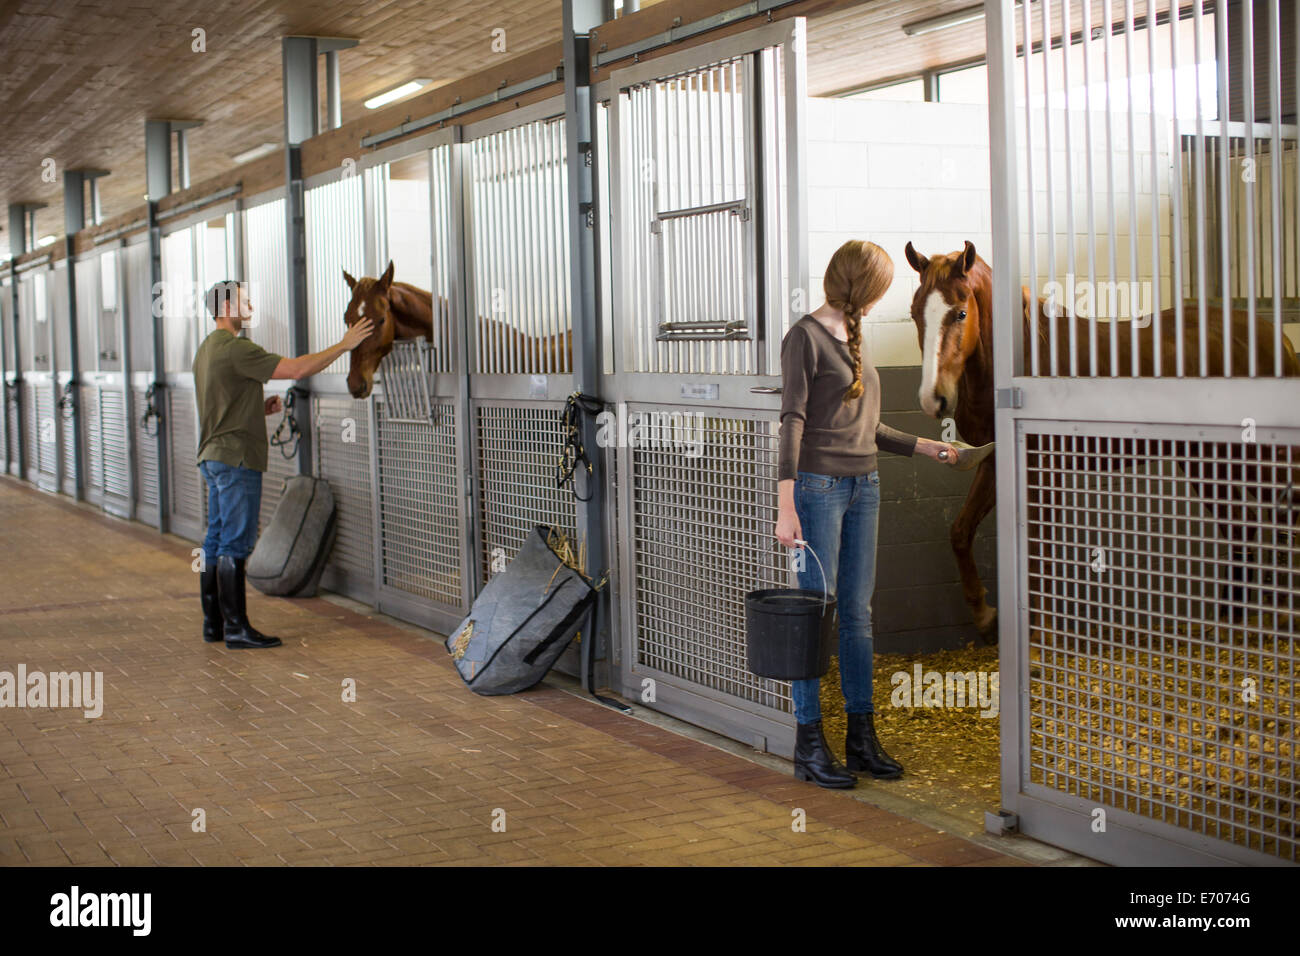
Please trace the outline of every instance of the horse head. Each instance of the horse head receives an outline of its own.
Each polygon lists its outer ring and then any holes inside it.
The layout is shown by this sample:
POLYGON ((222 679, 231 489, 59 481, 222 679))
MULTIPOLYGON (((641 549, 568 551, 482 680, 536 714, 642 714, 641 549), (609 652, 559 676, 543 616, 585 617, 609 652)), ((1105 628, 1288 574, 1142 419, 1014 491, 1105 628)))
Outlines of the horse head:
POLYGON ((977 256, 974 245, 967 241, 963 250, 949 254, 927 257, 917 252, 909 241, 905 250, 907 260, 920 276, 920 283, 912 302, 911 311, 922 353, 922 369, 918 398, 922 411, 936 418, 953 414, 956 408, 960 381, 971 357, 979 358, 982 324, 987 324, 991 301, 991 273, 986 263, 977 256))
POLYGON ((366 399, 372 391, 374 375, 384 357, 391 351, 393 342, 397 335, 397 321, 391 299, 394 268, 392 261, 379 279, 367 277, 356 279, 344 270, 343 275, 352 290, 352 295, 343 319, 349 327, 363 317, 370 317, 374 327, 372 333, 350 352, 350 367, 347 379, 348 390, 355 399, 366 399))

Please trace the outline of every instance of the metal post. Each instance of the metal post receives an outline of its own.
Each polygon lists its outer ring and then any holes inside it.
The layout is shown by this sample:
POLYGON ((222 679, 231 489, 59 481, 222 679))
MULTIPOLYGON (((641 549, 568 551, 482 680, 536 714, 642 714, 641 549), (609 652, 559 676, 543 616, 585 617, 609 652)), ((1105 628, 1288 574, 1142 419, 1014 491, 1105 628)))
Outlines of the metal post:
POLYGON ((169 415, 170 409, 165 379, 164 326, 157 299, 162 293, 161 232, 158 217, 158 201, 171 192, 170 122, 158 120, 146 120, 146 178, 148 193, 146 213, 150 267, 153 401, 158 413, 156 435, 159 532, 169 531, 170 467, 168 451, 169 415))
POLYGON ((21 348, 18 275, 14 268, 17 258, 28 250, 33 238, 29 230, 28 205, 19 203, 9 205, 9 235, 11 266, 11 315, 14 340, 13 351, 14 365, 13 392, 12 401, 15 408, 17 427, 15 436, 17 455, 18 473, 20 477, 26 474, 27 425, 23 400, 23 364, 21 348))
POLYGON ((189 155, 187 141, 187 134, 185 129, 175 129, 176 143, 177 174, 179 182, 179 188, 183 190, 190 188, 189 155))
MULTIPOLYGON (((301 143, 319 133, 317 74, 317 39, 312 37, 283 37, 282 42, 282 75, 285 139, 287 295, 291 349, 294 355, 305 354, 309 348, 305 223, 305 192, 301 162, 301 143)), ((303 429, 298 451, 298 474, 310 474, 313 453, 310 422, 301 422, 303 429)), ((303 380, 294 381, 295 405, 301 414, 310 415, 310 393, 303 380)))
POLYGON ((73 440, 74 498, 81 501, 84 497, 85 467, 82 440, 82 414, 80 390, 80 369, 75 236, 86 224, 85 189, 86 178, 81 170, 64 170, 65 251, 67 260, 66 277, 68 286, 69 336, 69 387, 72 404, 73 440))
MULTIPOLYGON (((602 23, 602 0, 564 0, 563 15, 565 133, 567 141, 569 243, 574 387, 580 393, 595 394, 600 384, 600 332, 597 305, 596 230, 594 162, 595 100, 591 90, 588 33, 602 23)), ((577 533, 587 550, 586 572, 597 579, 607 568, 605 540, 606 483, 603 453, 591 454, 592 471, 585 490, 590 500, 577 502, 577 533)), ((607 587, 597 599, 591 632, 582 639, 583 683, 589 685, 589 654, 609 660, 607 587)), ((588 449, 598 449, 595 417, 585 415, 582 442, 588 449)), ((577 477, 574 484, 581 485, 585 478, 577 477)))
POLYGON ((328 129, 335 129, 341 126, 341 88, 337 50, 330 50, 325 53, 326 71, 327 125, 328 129))
MULTIPOLYGON (((1014 74, 1016 58, 1014 6, 1009 0, 985 0, 988 61, 990 154, 992 158, 991 187, 995 390, 1011 388, 1015 377, 1023 374, 1023 331, 1020 283, 1017 156, 1014 74)), ((1016 523, 1019 507, 1015 500, 1017 448, 1014 409, 1002 406, 996 410, 996 439, 999 451, 995 463, 998 492, 998 583, 1003 609, 1000 617, 1001 687, 1018 688, 1020 610, 1010 602, 1020 594, 1016 523)), ((1003 720, 1001 783, 1004 805, 1020 791, 1020 719, 1003 720)), ((1044 29, 1044 57, 1050 48, 1050 29, 1044 29)), ((1019 697, 1013 697, 1007 706, 1020 708, 1019 697)), ((1027 34, 1024 45, 1026 57, 1032 44, 1027 34)), ((1031 308, 1037 304, 1031 289, 1031 308)))

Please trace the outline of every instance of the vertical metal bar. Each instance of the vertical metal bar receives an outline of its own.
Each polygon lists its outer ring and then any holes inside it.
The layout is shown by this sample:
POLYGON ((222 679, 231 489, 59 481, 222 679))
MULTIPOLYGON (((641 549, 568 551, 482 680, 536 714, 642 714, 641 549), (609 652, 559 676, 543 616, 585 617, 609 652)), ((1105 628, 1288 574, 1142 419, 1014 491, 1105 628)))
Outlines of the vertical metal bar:
POLYGON ((1219 208, 1222 328, 1223 332, 1223 376, 1232 377, 1231 303, 1232 299, 1230 265, 1231 251, 1230 218, 1231 212, 1229 188, 1232 159, 1230 150, 1228 93, 1229 75, 1229 55, 1227 9, 1224 4, 1216 2, 1214 6, 1215 19, 1219 126, 1220 134, 1219 181, 1219 208))
MULTIPOLYGON (((1149 129, 1150 133, 1151 213, 1152 305, 1151 324, 1153 373, 1156 378, 1162 377, 1161 316, 1160 238, 1161 234, 1159 138, 1156 103, 1156 45, 1157 19, 1156 0, 1147 0, 1146 31, 1148 35, 1149 129)), ((1182 292, 1178 277, 1178 264, 1182 256, 1179 222, 1179 169, 1182 157, 1176 94, 1177 90, 1176 62, 1171 60, 1170 76, 1172 101, 1171 116, 1173 127, 1170 156, 1171 267, 1175 278, 1171 282, 1171 297, 1181 302, 1182 292)), ((1179 25, 1176 8, 1171 14, 1169 24, 1170 34, 1176 37, 1179 25)), ((1132 318, 1136 326, 1138 318, 1135 314, 1132 318)), ((1176 52, 1176 39, 1171 49, 1176 52)), ((1181 352, 1181 340, 1176 347, 1181 352)))
POLYGON ((1285 206, 1282 190, 1282 170, 1284 155, 1281 137, 1281 83, 1280 79, 1281 31, 1279 0, 1269 0, 1268 14, 1269 58, 1270 163, 1272 201, 1270 205, 1272 233, 1272 276, 1274 355, 1273 375, 1280 378, 1283 374, 1282 353, 1283 318, 1282 311, 1284 259, 1282 244, 1282 217, 1285 206))
POLYGON ((330 50, 325 53, 326 74, 327 114, 327 124, 329 129, 335 129, 341 126, 341 85, 337 50, 330 50))
MULTIPOLYGON (((1030 375, 1037 378, 1040 373, 1040 350, 1038 345, 1039 327, 1039 312, 1037 301, 1039 294, 1037 248, 1038 230, 1035 209, 1034 144, 1032 114, 1031 71, 1033 42, 1032 35, 1032 0, 1026 0, 1022 5, 1022 53, 1024 81, 1025 127, 1026 135, 1025 150, 1027 181, 1025 190, 1027 197, 1028 265, 1030 296, 1029 321, 1029 341, 1030 375)), ((1090 176, 1092 164, 1090 159, 1088 166, 1090 176)), ((1089 210, 1091 216, 1091 198, 1089 210)))
POLYGON ((1095 200, 1096 192, 1094 166, 1091 47, 1092 39, 1091 9, 1093 0, 1082 0, 1081 37, 1083 60, 1085 137, 1088 247, 1087 252, 1088 284, 1092 294, 1093 307, 1089 311, 1088 322, 1089 376, 1097 376, 1098 358, 1096 291, 1096 233, 1095 200))
MULTIPOLYGON (((535 174, 522 186, 527 206, 529 226, 525 233, 532 237, 533 247, 530 251, 529 287, 535 300, 542 300, 553 276, 553 270, 542 267, 541 250, 535 247, 539 241, 544 241, 549 234, 550 221, 544 218, 541 192, 553 160, 544 147, 544 137, 538 123, 529 126, 530 153, 535 174)), ((546 342, 563 333, 559 322, 552 318, 535 328, 528 366, 528 371, 537 371, 545 360, 546 342)))
MULTIPOLYGON (((1053 171, 1052 114, 1052 83, 1051 72, 1052 24, 1050 0, 1040 0, 1043 39, 1044 109, 1046 180, 1047 203, 1046 216, 1048 263, 1047 271, 1048 287, 1055 289, 1057 272, 1055 222, 1055 207, 1056 197, 1053 171)), ((1049 375, 1055 377, 1059 374, 1057 340, 1059 316, 1065 303, 1056 303, 1055 313, 1048 316, 1049 362, 1049 375)))
MULTIPOLYGON (((1195 151, 1194 155, 1196 192, 1196 262, 1198 317, 1199 374, 1203 377, 1207 376, 1208 352, 1207 338, 1208 328, 1208 279, 1206 211, 1206 197, 1209 187, 1206 168, 1206 145, 1204 127, 1204 110, 1200 78, 1204 63, 1203 42, 1203 15, 1202 0, 1194 0, 1193 15, 1194 41, 1194 58, 1196 66, 1195 119, 1195 151)), ((1180 342, 1184 338, 1183 317, 1179 300, 1178 322, 1180 342)), ((1180 343, 1178 374, 1181 378, 1185 373, 1182 348, 1180 343)))
MULTIPOLYGON (((1135 291, 1139 280, 1138 251, 1139 242, 1137 213, 1138 195, 1135 114, 1133 99, 1133 39, 1134 19, 1133 0, 1124 0, 1125 64, 1127 121, 1127 149, 1126 164, 1128 172, 1129 270, 1128 284, 1130 345, 1131 349, 1130 374, 1136 378, 1139 373, 1139 361, 1138 324, 1134 312, 1135 291)), ((1153 261, 1153 270, 1157 267, 1153 261)))
POLYGON ((1242 15, 1242 77, 1245 130, 1244 143, 1244 167, 1251 170, 1252 180, 1244 182, 1246 223, 1245 232, 1245 262, 1248 333, 1247 357, 1248 377, 1257 377, 1257 331, 1256 300, 1257 292, 1255 183, 1258 179, 1255 152, 1255 136, 1254 33, 1253 16, 1254 0, 1240 4, 1242 15))
MULTIPOLYGON (((1113 14, 1111 0, 1103 0, 1104 35, 1103 52, 1104 56, 1106 137, 1105 142, 1107 177, 1108 223, 1108 279, 1114 288, 1118 275, 1116 232, 1117 222, 1115 191, 1113 128, 1113 100, 1112 95, 1113 81, 1111 47, 1113 28, 1113 14)), ((1110 349, 1108 365, 1111 377, 1119 374, 1118 362, 1119 346, 1117 317, 1112 315, 1109 319, 1110 349)))
MULTIPOLYGON (((1076 275, 1076 239, 1074 215, 1074 190, 1072 132, 1073 113, 1070 100, 1071 84, 1071 72, 1070 68, 1072 37, 1070 10, 1073 0, 1064 0, 1061 4, 1062 37, 1061 44, 1062 58, 1064 139, 1065 179, 1065 193, 1066 201, 1065 216, 1067 285, 1073 286, 1076 275)), ((1066 303, 1070 377, 1078 376, 1077 347, 1073 303, 1066 303)))
MULTIPOLYGON (((788 243, 786 296, 792 295, 795 288, 803 289, 808 296, 809 274, 808 219, 806 146, 807 132, 806 110, 807 88, 807 30, 805 21, 798 19, 783 61, 785 92, 785 157, 787 192, 782 213, 786 218, 786 234, 788 243)), ((788 319, 783 325, 789 325, 791 304, 788 298, 780 303, 778 311, 788 319)), ((760 368, 758 372, 774 374, 779 367, 779 359, 775 359, 776 369, 760 368)), ((780 330, 772 330, 775 349, 779 347, 780 330)), ((1014 41, 1008 54, 1014 61, 1014 41)), ((1008 108, 1008 120, 1015 122, 1008 108)))
MULTIPOLYGON (((995 388, 1009 387, 1023 371, 1022 324, 1016 317, 1021 313, 1017 163, 1011 160, 1018 156, 1014 114, 1015 94, 1014 84, 1015 48, 1012 5, 1000 0, 985 0, 988 63, 990 148, 993 155, 1007 157, 1007 162, 993 165, 991 174, 992 243, 994 324, 1001 315, 1008 327, 995 329, 994 352, 995 388)), ((996 463, 998 494, 998 580, 1001 595, 1013 596, 1011 613, 1003 615, 1000 627, 1000 685, 1013 691, 1007 698, 1015 701, 1002 724, 1001 792, 1010 803, 1020 791, 1024 714, 1020 693, 1022 667, 1021 656, 1024 616, 1016 607, 1024 593, 1022 576, 1024 548, 1020 546, 1022 525, 1016 520, 1022 512, 1016 478, 1024 469, 1013 409, 1001 408, 996 411, 996 439, 1013 453, 999 456, 996 463)))

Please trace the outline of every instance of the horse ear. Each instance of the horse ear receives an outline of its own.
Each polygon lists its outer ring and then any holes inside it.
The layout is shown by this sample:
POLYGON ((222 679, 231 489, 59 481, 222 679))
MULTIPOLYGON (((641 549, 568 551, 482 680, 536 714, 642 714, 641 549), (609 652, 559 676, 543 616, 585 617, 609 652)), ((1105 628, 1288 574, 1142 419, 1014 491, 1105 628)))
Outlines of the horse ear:
POLYGON ((919 273, 923 274, 929 263, 929 259, 916 251, 910 241, 906 244, 905 251, 905 256, 909 264, 919 273))
POLYGON ((973 267, 976 257, 976 249, 972 242, 966 240, 962 263, 962 273, 965 274, 973 267))
POLYGON ((358 281, 345 270, 343 270, 343 277, 351 289, 355 291, 355 289, 358 281))
POLYGON ((385 271, 379 280, 378 284, 381 289, 385 291, 390 287, 393 279, 394 271, 394 263, 390 260, 385 271))

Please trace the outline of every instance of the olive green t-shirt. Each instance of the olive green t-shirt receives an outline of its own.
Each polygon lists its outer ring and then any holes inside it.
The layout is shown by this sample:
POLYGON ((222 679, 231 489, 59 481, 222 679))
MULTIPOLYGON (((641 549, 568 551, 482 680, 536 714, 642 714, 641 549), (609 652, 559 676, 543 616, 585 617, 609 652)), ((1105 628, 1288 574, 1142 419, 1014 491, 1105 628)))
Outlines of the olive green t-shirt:
POLYGON ((215 329, 201 344, 192 363, 199 420, 199 439, 197 461, 212 460, 265 472, 268 465, 268 444, 263 386, 272 376, 282 357, 266 350, 250 340, 236 336, 223 329, 215 329))

